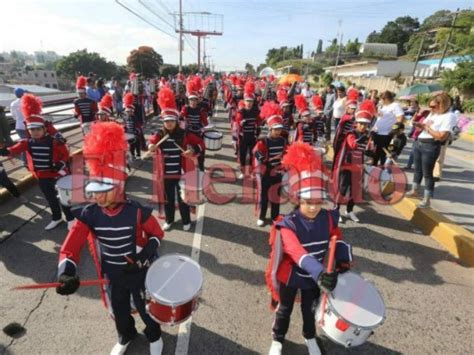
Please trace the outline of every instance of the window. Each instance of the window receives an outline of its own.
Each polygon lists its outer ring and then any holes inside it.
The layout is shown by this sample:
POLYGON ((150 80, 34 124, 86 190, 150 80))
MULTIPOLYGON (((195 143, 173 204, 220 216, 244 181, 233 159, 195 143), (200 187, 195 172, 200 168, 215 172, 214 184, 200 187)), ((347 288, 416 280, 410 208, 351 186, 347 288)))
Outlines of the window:
POLYGON ((47 73, 44 73, 44 78, 47 78, 47 73))
POLYGON ((22 73, 18 73, 18 76, 21 77, 22 75, 22 73))
POLYGON ((38 78, 38 73, 34 73, 36 78, 38 78))
POLYGON ((51 77, 54 78, 55 77, 54 73, 51 73, 51 77))
POLYGON ((53 88, 57 89, 58 87, 58 85, 56 84, 52 84, 53 88))
POLYGON ((45 86, 46 88, 50 88, 50 84, 48 83, 46 83, 45 86))

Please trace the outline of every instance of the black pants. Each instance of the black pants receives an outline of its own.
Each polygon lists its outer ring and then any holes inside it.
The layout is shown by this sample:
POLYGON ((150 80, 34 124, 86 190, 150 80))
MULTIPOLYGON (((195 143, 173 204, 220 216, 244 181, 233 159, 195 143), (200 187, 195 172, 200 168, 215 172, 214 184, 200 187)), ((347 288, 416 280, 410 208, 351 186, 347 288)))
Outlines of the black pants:
POLYGON ((332 118, 327 116, 325 118, 325 131, 326 141, 330 142, 331 138, 331 126, 332 118))
POLYGON ((74 217, 69 207, 61 205, 57 196, 57 192, 55 187, 57 179, 53 178, 39 178, 38 181, 39 186, 49 205, 52 213, 52 220, 57 220, 61 219, 61 208, 67 221, 73 221, 74 217))
MULTIPOLYGON (((113 310, 115 323, 118 334, 120 344, 124 345, 133 339, 137 334, 134 318, 131 314, 131 298, 132 296, 135 307, 146 326, 144 332, 149 342, 154 342, 160 339, 161 335, 161 326, 151 318, 146 311, 146 307, 145 292, 144 288, 128 287, 122 282, 109 283, 112 309, 113 310)), ((142 277, 144 283, 145 272, 139 272, 136 277, 142 277)))
MULTIPOLYGON (((298 289, 289 287, 285 285, 281 284, 279 293, 280 301, 275 313, 275 320, 273 326, 273 339, 276 341, 283 342, 289 327, 290 319, 298 289)), ((302 334, 305 339, 311 339, 316 337, 315 314, 315 308, 320 295, 320 290, 317 288, 313 289, 309 289, 301 290, 301 308, 303 319, 303 330, 302 334)))
POLYGON ((164 182, 165 194, 166 201, 165 204, 165 213, 166 223, 170 224, 174 222, 175 216, 175 200, 177 196, 182 222, 185 226, 190 223, 190 208, 181 198, 180 192, 179 179, 173 179, 165 178, 164 182))
POLYGON ((414 162, 415 166, 414 183, 420 184, 423 177, 425 180, 425 190, 429 193, 430 197, 433 197, 435 182, 433 176, 433 172, 435 164, 439 156, 441 149, 441 144, 423 143, 418 140, 414 142, 414 162))
MULTIPOLYGON (((273 174, 271 173, 265 174, 261 177, 260 205, 260 210, 259 219, 264 220, 266 216, 269 200, 270 199, 274 201, 277 197, 279 198, 280 194, 280 187, 278 190, 278 196, 275 196, 274 197, 276 188, 272 188, 272 186, 281 185, 282 179, 282 174, 273 174), (270 192, 273 196, 268 196, 270 192)), ((271 217, 274 221, 278 216, 280 212, 280 203, 270 201, 271 207, 271 217)))
POLYGON ((142 156, 141 155, 141 144, 138 138, 136 136, 134 139, 129 142, 129 149, 132 156, 133 157, 137 156, 138 157, 142 156))
POLYGON ((19 197, 20 193, 15 185, 10 179, 7 174, 2 164, 0 162, 0 186, 2 186, 8 190, 14 197, 19 197))
POLYGON ((376 166, 380 163, 380 165, 381 165, 385 164, 386 158, 386 154, 384 150, 384 148, 386 149, 389 145, 392 139, 393 138, 389 135, 382 135, 374 134, 373 142, 374 142, 375 149, 375 153, 373 159, 373 165, 376 166))
MULTIPOLYGON (((339 191, 341 197, 349 195, 350 197, 347 204, 347 211, 348 213, 352 212, 355 205, 353 198, 353 188, 352 184, 353 184, 351 171, 346 170, 342 170, 340 174, 339 191)), ((337 205, 338 211, 340 207, 340 202, 337 205)), ((354 186, 355 189, 358 186, 354 186)))
POLYGON ((255 136, 251 136, 251 137, 243 135, 245 136, 239 138, 239 158, 242 171, 244 171, 247 161, 247 154, 249 157, 249 164, 252 164, 253 155, 252 151, 256 143, 256 139, 255 136))

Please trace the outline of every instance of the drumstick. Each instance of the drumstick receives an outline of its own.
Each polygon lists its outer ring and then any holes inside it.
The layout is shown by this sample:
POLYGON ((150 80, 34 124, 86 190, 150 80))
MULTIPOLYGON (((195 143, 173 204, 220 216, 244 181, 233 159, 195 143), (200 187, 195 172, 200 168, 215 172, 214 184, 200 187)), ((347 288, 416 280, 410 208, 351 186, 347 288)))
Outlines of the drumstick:
MULTIPOLYGON (((53 283, 48 283, 32 284, 14 287, 12 290, 30 290, 35 289, 54 288, 58 287, 62 285, 62 283, 58 282, 51 282, 53 283)), ((108 280, 104 279, 98 279, 94 280, 86 280, 80 281, 80 285, 83 286, 90 286, 108 284, 109 282, 108 280)))
POLYGON ((183 149, 180 145, 175 142, 173 142, 176 147, 178 148, 184 153, 187 151, 183 149))
POLYGON ((391 160, 394 164, 394 165, 399 166, 397 162, 392 158, 391 157, 391 153, 384 147, 383 149, 386 154, 387 155, 389 156, 391 160))
MULTIPOLYGON (((169 138, 169 134, 167 134, 161 138, 160 141, 155 144, 151 145, 155 148, 159 147, 161 144, 169 138)), ((144 158, 146 158, 151 155, 151 153, 149 150, 144 156, 144 158)))
MULTIPOLYGON (((337 239, 337 235, 333 235, 330 239, 329 252, 329 257, 326 271, 327 273, 331 273, 333 271, 335 258, 335 252, 337 239)), ((319 323, 320 327, 324 326, 324 316, 326 312, 328 298, 328 294, 324 292, 321 302, 322 302, 321 307, 321 317, 319 323)))

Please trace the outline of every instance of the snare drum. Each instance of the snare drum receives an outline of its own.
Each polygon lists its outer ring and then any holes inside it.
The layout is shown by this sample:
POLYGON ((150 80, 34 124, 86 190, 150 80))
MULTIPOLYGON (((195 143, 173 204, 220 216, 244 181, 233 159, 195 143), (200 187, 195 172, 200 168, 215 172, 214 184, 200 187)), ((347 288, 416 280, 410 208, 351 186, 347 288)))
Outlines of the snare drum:
POLYGON ((86 178, 86 176, 80 175, 68 175, 58 179, 56 183, 56 188, 58 192, 58 197, 62 205, 69 207, 84 202, 84 198, 89 199, 90 195, 84 196, 84 181, 86 178), (74 195, 74 202, 73 199, 73 193, 74 195), (72 186, 74 181, 74 187, 72 186))
POLYGON ((188 319, 197 309, 198 305, 198 299, 201 292, 203 281, 203 276, 199 264, 187 256, 179 254, 169 254, 161 257, 152 263, 147 273, 145 283, 146 289, 150 296, 151 300, 147 307, 147 311, 152 319, 161 324, 168 325, 173 325, 181 323, 188 319))
POLYGON ((221 149, 222 145, 223 138, 223 134, 220 132, 216 130, 211 130, 204 132, 204 139, 206 150, 213 151, 217 151, 221 149))
POLYGON ((199 170, 196 170, 185 173, 181 178, 179 183, 180 191, 180 196, 183 201, 187 204, 191 206, 199 205, 204 203, 207 201, 206 197, 204 193, 204 183, 205 173, 199 170))
POLYGON ((383 169, 369 165, 365 167, 364 182, 364 190, 368 192, 372 191, 372 192, 376 194, 381 193, 385 197, 393 193, 394 189, 394 184, 390 173, 387 169, 383 169))
MULTIPOLYGON (((337 286, 329 296, 324 317, 324 324, 321 329, 325 335, 333 341, 348 348, 363 344, 371 334, 373 334, 375 328, 381 325, 385 319, 385 306, 382 298, 380 294, 373 284, 363 278, 357 274, 349 271, 338 276, 337 286)), ((316 318, 318 322, 321 318, 321 312, 322 302, 320 302, 317 309, 316 318)))

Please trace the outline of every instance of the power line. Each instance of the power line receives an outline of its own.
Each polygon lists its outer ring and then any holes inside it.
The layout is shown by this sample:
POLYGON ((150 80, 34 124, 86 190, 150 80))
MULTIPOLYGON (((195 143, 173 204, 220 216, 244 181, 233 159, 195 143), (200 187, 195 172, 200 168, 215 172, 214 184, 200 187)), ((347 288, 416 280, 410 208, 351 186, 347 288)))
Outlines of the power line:
POLYGON ((175 30, 175 26, 171 24, 166 20, 162 17, 153 9, 143 1, 141 0, 139 0, 139 3, 145 7, 147 9, 153 14, 160 19, 166 24, 174 30, 175 30))
POLYGON ((139 14, 123 4, 118 0, 115 0, 117 4, 118 4, 124 8, 129 12, 131 13, 159 31, 171 37, 176 39, 177 37, 163 30, 139 14))

